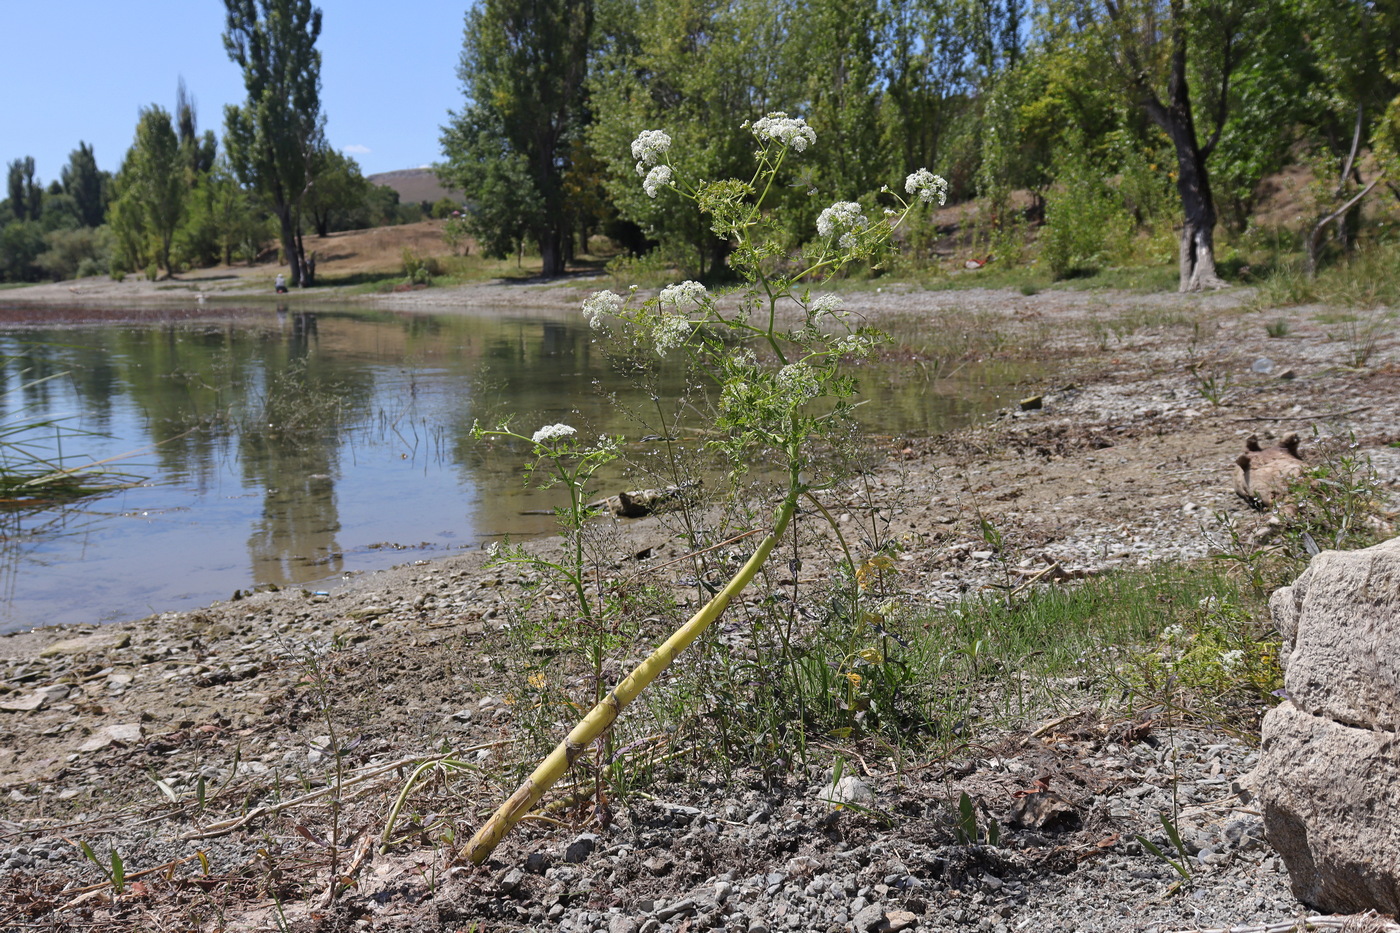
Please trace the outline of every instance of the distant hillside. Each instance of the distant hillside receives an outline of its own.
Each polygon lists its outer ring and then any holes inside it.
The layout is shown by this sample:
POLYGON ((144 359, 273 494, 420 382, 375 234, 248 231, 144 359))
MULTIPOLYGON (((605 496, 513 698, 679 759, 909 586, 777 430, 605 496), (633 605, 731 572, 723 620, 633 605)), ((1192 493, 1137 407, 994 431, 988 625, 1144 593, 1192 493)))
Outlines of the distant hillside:
POLYGON ((366 176, 371 183, 390 187, 399 193, 400 203, 435 202, 444 197, 461 198, 440 184, 433 170, 428 168, 415 168, 375 174, 366 176))

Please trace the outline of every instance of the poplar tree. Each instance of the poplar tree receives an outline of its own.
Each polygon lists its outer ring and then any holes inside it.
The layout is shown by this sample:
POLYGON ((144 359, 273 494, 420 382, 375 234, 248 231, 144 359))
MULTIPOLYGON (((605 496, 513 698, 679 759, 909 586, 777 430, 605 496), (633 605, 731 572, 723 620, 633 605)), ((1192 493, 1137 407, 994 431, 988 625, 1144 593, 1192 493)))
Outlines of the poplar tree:
POLYGON ((225 148, 239 179, 256 191, 277 218, 283 252, 289 265, 291 285, 311 286, 312 272, 307 263, 300 232, 303 203, 314 182, 318 154, 324 146, 324 118, 320 112, 320 52, 314 47, 322 26, 322 11, 307 0, 224 0, 227 12, 224 46, 231 59, 242 68, 247 98, 243 105, 225 108, 225 148))
POLYGON ((118 179, 119 196, 113 219, 119 240, 126 238, 131 245, 132 260, 140 259, 142 240, 154 247, 156 265, 171 273, 170 256, 174 234, 183 216, 186 188, 179 144, 169 113, 159 106, 141 109, 134 143, 126 157, 118 179))
POLYGON ((83 226, 96 227, 102 224, 105 212, 104 188, 105 176, 98 168, 92 146, 80 141, 78 149, 71 151, 68 165, 61 170, 62 187, 65 193, 74 198, 83 226))
POLYGON ((441 139, 448 161, 438 169, 441 179, 465 194, 473 213, 477 237, 497 247, 523 234, 536 241, 546 276, 565 272, 566 249, 574 219, 565 195, 565 180, 572 165, 571 150, 585 124, 584 91, 594 0, 480 0, 466 15, 464 45, 458 72, 468 102, 460 113, 453 113, 441 139))

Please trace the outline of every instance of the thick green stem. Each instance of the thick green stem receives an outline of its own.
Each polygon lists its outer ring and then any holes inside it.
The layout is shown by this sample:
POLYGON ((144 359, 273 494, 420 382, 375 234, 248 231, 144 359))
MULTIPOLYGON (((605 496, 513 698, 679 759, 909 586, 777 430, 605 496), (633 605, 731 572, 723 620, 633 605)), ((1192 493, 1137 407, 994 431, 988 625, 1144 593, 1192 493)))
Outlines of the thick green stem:
POLYGON ((760 543, 751 557, 723 589, 610 692, 537 767, 531 775, 476 833, 462 852, 474 865, 483 863, 504 836, 539 800, 588 746, 610 727, 624 709, 700 635, 749 584, 766 561, 794 514, 801 487, 794 484, 778 510, 773 530, 760 543))

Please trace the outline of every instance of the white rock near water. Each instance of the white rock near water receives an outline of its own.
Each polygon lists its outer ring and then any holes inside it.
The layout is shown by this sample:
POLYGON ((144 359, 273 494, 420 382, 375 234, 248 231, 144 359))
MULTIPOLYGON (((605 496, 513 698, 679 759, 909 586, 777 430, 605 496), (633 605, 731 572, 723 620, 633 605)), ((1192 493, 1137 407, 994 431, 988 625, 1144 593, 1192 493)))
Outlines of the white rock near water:
POLYGON ((1400 659, 1400 538, 1356 552, 1322 552, 1292 586, 1275 592, 1270 611, 1284 640, 1285 702, 1265 715, 1261 759, 1255 774, 1268 839, 1284 859, 1296 897, 1308 905, 1328 912, 1351 913, 1372 909, 1395 916, 1400 911, 1400 659))

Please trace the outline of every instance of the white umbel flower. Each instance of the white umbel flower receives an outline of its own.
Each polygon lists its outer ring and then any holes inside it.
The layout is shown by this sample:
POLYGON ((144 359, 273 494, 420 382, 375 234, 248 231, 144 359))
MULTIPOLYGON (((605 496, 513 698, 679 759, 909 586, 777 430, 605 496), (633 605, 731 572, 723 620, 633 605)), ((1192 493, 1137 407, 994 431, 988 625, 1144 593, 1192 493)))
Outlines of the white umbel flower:
POLYGON ((811 312, 814 319, 820 319, 827 316, 838 316, 843 318, 847 315, 841 311, 843 304, 843 300, 840 296, 828 293, 824 293, 816 297, 811 304, 811 312))
POLYGON ((672 184, 673 172, 671 166, 662 164, 651 168, 643 183, 644 192, 651 198, 656 198, 660 189, 672 184))
POLYGON ((648 130, 640 133, 632 143, 631 148, 632 155, 637 161, 636 168, 638 175, 645 175, 650 167, 656 165, 662 155, 668 151, 672 141, 670 136, 661 130, 648 130))
POLYGON ((658 304, 679 307, 683 304, 692 302, 698 306, 704 306, 709 298, 707 289, 702 283, 690 280, 680 283, 667 286, 663 288, 658 297, 658 304))
POLYGON ((544 444, 556 439, 572 436, 577 433, 574 427, 562 423, 543 426, 532 435, 532 441, 536 444, 544 444))
POLYGON ((851 248, 857 243, 854 234, 866 229, 869 220, 861 213, 861 206, 857 202, 841 201, 833 204, 821 212, 818 218, 817 225, 818 234, 823 237, 839 236, 838 245, 845 250, 851 248))
POLYGON ((801 118, 789 118, 785 112, 774 112, 753 123, 750 128, 754 136, 762 142, 772 141, 789 146, 798 153, 802 152, 816 140, 815 131, 801 118))
POLYGON ((946 203, 948 184, 944 178, 929 172, 926 168, 922 168, 907 176, 905 184, 906 192, 912 195, 916 195, 925 203, 930 203, 936 198, 940 206, 946 203))
POLYGON ((591 328, 597 330, 603 326, 603 317, 608 316, 617 316, 621 311, 625 302, 623 297, 609 290, 603 290, 596 292, 583 302, 582 311, 589 323, 591 328))

